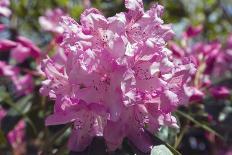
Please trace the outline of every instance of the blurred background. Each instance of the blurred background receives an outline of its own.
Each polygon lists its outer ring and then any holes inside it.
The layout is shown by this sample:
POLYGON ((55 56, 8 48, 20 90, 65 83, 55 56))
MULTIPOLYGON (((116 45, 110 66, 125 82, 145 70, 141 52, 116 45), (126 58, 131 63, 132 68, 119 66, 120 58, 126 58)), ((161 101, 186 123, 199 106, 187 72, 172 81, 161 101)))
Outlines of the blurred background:
MULTIPOLYGON (((57 126, 45 127, 44 120, 53 110, 53 101, 41 96, 39 93, 40 84, 43 79, 38 72, 38 66, 39 58, 35 57, 31 57, 16 61, 10 59, 14 56, 8 52, 1 52, 9 50, 0 44, 0 123, 0 155, 20 155, 57 154, 61 155, 70 154, 74 155, 77 154, 104 155, 105 145, 103 139, 95 139, 92 145, 85 152, 81 153, 69 152, 66 145, 68 136, 70 132, 70 125, 66 126, 57 126), (20 77, 10 79, 11 73, 5 71, 7 64, 20 68, 20 77), (24 82, 28 84, 31 82, 33 86, 24 88, 24 82), (24 77, 29 74, 30 77, 24 77)), ((178 151, 173 153, 177 155, 179 151, 182 155, 232 155, 232 97, 231 93, 232 83, 231 69, 232 59, 226 59, 227 64, 217 71, 212 71, 208 74, 198 78, 194 84, 204 95, 196 95, 196 99, 192 100, 188 107, 180 107, 175 114, 180 125, 180 129, 175 129, 164 127, 156 135, 156 144, 165 144, 178 151), (209 89, 209 85, 203 84, 200 87, 198 83, 206 79, 210 80, 210 86, 224 86, 226 90, 215 92, 219 93, 219 97, 209 89)), ((56 52, 57 48, 55 44, 59 38, 57 25, 60 15, 69 15, 78 21, 80 16, 84 9, 92 7, 98 8, 108 17, 125 10, 124 3, 122 0, 16 0, 10 0, 10 4, 3 4, 3 0, 0 0, 0 25, 5 28, 0 29, 0 40, 6 39, 21 42, 23 46, 18 49, 27 48, 33 52, 40 51, 43 58, 47 54, 51 55, 56 52), (28 42, 19 38, 21 35, 31 41, 28 42), (47 24, 51 24, 50 29, 43 25, 47 24), (11 13, 7 15, 6 7, 11 13), (52 19, 53 23, 45 23, 52 19)), ((230 38, 232 31, 232 0, 144 0, 145 8, 148 9, 152 4, 157 3, 163 5, 165 9, 163 19, 165 23, 171 23, 176 34, 172 41, 168 46, 177 53, 181 51, 188 51, 190 47, 200 43, 204 45, 203 49, 211 53, 217 47, 219 53, 226 51, 229 55, 223 55, 223 60, 228 57, 232 57, 232 37, 230 38), (211 44, 216 42, 220 45, 211 47, 211 44)), ((138 155, 142 153, 132 146, 126 139, 121 150, 117 150, 114 154, 131 155, 137 153, 138 155)), ((215 70, 221 65, 219 55, 214 56, 213 62, 215 70)), ((197 54, 197 58, 202 56, 197 54)), ((206 57, 209 55, 202 55, 206 57)))

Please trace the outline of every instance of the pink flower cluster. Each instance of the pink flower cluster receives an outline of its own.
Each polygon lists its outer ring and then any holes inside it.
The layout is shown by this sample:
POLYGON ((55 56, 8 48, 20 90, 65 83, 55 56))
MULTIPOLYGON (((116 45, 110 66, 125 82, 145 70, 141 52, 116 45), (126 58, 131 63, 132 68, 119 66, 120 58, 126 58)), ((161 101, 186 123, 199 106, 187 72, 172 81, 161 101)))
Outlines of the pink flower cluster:
POLYGON ((23 71, 23 69, 17 66, 19 65, 16 64, 22 63, 27 59, 31 57, 35 59, 39 58, 41 53, 40 49, 36 46, 35 46, 33 42, 26 38, 21 36, 18 36, 15 42, 7 39, 0 39, 0 54, 8 53, 10 50, 10 60, 13 60, 17 62, 15 63, 10 63, 7 61, 0 60, 0 76, 9 78, 12 80, 15 87, 19 95, 26 94, 27 94, 33 91, 34 84, 33 81, 32 76, 30 73, 30 71, 25 68, 25 70, 23 71), (20 73, 25 72, 26 72, 26 74, 22 74, 20 73))
POLYGON ((172 38, 173 32, 170 25, 165 25, 161 18, 164 8, 156 3, 149 11, 144 11, 142 0, 125 0, 125 5, 128 11, 119 13, 112 17, 106 18, 96 9, 93 8, 85 10, 80 19, 80 24, 71 18, 66 16, 62 17, 61 25, 64 31, 61 46, 64 51, 63 59, 60 57, 48 57, 41 62, 42 70, 47 78, 42 84, 41 93, 55 100, 54 113, 46 119, 46 125, 66 124, 73 121, 74 125, 69 141, 69 149, 76 151, 83 151, 91 142, 93 137, 98 136, 103 136, 110 151, 119 148, 122 142, 125 137, 132 141, 135 146, 144 152, 149 152, 153 143, 147 132, 154 133, 163 125, 178 127, 176 119, 170 114, 178 106, 188 102, 188 97, 185 92, 189 90, 188 84, 190 75, 195 72, 194 64, 187 58, 176 59, 171 51, 165 48, 166 42, 172 38))
POLYGON ((205 42, 201 41, 195 42, 193 38, 200 34, 202 30, 202 26, 191 27, 191 25, 183 35, 184 40, 181 40, 181 46, 173 42, 169 42, 170 49, 172 50, 176 58, 182 58, 183 56, 187 56, 191 57, 195 64, 197 68, 197 73, 191 77, 195 84, 193 84, 195 88, 189 93, 191 97, 190 100, 195 101, 201 101, 205 97, 208 92, 217 99, 224 99, 230 96, 230 90, 226 86, 220 85, 214 85, 214 83, 221 79, 226 78, 227 76, 232 74, 232 68, 231 64, 232 58, 232 35, 229 35, 227 42, 223 48, 222 43, 218 41, 205 42))

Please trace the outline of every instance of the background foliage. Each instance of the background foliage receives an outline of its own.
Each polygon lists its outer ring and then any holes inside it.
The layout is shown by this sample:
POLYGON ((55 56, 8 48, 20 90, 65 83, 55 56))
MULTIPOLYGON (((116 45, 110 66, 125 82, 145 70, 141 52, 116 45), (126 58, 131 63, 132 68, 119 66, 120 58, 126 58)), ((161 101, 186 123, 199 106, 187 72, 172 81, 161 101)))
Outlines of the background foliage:
MULTIPOLYGON (((35 75, 34 81, 36 85, 35 91, 29 95, 25 96, 16 95, 12 89, 12 82, 8 79, 0 78, 0 103, 4 108, 8 109, 7 116, 2 120, 0 134, 0 155, 11 154, 17 155, 17 151, 13 150, 6 138, 7 133, 15 126, 20 119, 26 120, 26 134, 25 145, 28 155, 39 154, 91 154, 104 154, 105 147, 103 139, 95 139, 92 145, 83 153, 79 153, 69 152, 66 147, 67 138, 70 131, 69 126, 58 126, 44 127, 44 118, 51 113, 53 105, 50 100, 40 95, 39 92, 41 77, 35 75)), ((224 100, 217 100, 209 96, 204 99, 202 104, 195 103, 187 107, 182 107, 174 114, 179 118, 180 130, 163 127, 154 137, 155 144, 165 144, 171 150, 173 154, 194 155, 219 155, 221 152, 230 150, 232 146, 232 96, 224 100), (213 118, 209 122, 209 117, 213 118)), ((160 0, 156 1, 148 0, 144 0, 146 4, 147 9, 151 3, 158 2, 165 7, 164 19, 166 23, 173 23, 173 27, 176 33, 175 42, 180 41, 182 34, 189 25, 203 25, 203 32, 195 40, 209 41, 218 40, 224 44, 227 37, 232 31, 232 0, 160 0)), ((11 0, 11 6, 12 14, 11 18, 0 17, 0 22, 9 25, 7 29, 0 33, 0 38, 6 38, 15 40, 15 36, 20 35, 25 36, 30 39, 39 46, 44 53, 52 51, 51 45, 53 37, 51 33, 45 32, 41 29, 38 18, 43 15, 47 9, 60 7, 72 17, 78 20, 80 15, 85 8, 81 0, 11 0)), ((125 9, 122 0, 92 0, 91 5, 103 11, 106 16, 110 16, 125 9)), ((122 149, 113 154, 142 154, 125 139, 122 149)), ((27 67, 32 70, 36 70, 36 63, 30 60, 22 65, 22 67, 27 67)), ((232 79, 229 77, 220 81, 216 84, 225 84, 230 88, 232 85, 232 79)), ((6 59, 5 55, 0 54, 1 60, 6 59)))

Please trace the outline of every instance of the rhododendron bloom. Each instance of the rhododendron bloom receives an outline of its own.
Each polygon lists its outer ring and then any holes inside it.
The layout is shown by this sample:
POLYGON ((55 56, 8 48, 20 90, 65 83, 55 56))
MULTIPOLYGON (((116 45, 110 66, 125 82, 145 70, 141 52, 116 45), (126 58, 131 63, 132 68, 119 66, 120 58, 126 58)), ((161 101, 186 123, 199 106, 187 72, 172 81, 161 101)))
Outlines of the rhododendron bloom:
POLYGON ((176 57, 182 57, 186 54, 184 49, 183 49, 180 47, 175 43, 171 41, 170 40, 169 45, 170 49, 176 57))
POLYGON ((48 58, 42 61, 41 67, 47 79, 43 82, 43 86, 40 91, 43 95, 47 95, 55 101, 54 113, 46 119, 46 125, 64 124, 70 122, 74 123, 73 131, 69 141, 69 149, 77 151, 82 151, 90 144, 94 136, 103 136, 110 151, 114 150, 121 146, 122 140, 126 137, 134 143, 142 152, 149 152, 152 147, 152 141, 146 131, 153 133, 158 130, 161 125, 165 125, 177 127, 176 120, 170 113, 179 105, 185 104, 188 100, 186 93, 188 89, 188 77, 195 72, 194 65, 186 58, 176 60, 173 56, 172 52, 165 47, 167 41, 172 38, 173 34, 170 25, 165 25, 160 17, 163 12, 163 7, 157 4, 147 11, 144 10, 142 0, 126 0, 125 5, 128 11, 119 13, 112 17, 106 18, 96 9, 88 9, 81 15, 80 24, 79 24, 69 17, 62 17, 61 24, 64 30, 61 46, 64 49, 65 57, 60 64, 55 57, 48 58))

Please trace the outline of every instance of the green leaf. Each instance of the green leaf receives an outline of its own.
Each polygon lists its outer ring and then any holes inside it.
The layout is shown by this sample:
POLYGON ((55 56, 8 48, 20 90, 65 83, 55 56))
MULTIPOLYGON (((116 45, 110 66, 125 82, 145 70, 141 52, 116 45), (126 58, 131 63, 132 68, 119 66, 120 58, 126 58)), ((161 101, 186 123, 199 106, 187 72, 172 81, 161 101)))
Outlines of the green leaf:
POLYGON ((74 5, 70 11, 71 16, 77 18, 78 18, 83 11, 84 8, 83 7, 79 5, 75 5, 75 7, 74 5))
POLYGON ((67 6, 68 2, 68 0, 56 0, 56 2, 57 2, 59 6, 67 6))
POLYGON ((157 136, 153 136, 155 141, 159 143, 160 144, 162 144, 166 146, 173 154, 174 155, 181 155, 181 153, 179 152, 173 147, 169 144, 165 142, 158 137, 157 136))
POLYGON ((173 153, 164 145, 157 145, 159 146, 154 146, 152 150, 151 151, 151 155, 173 155, 173 153))
POLYGON ((157 136, 161 139, 166 142, 169 142, 169 144, 174 144, 175 142, 176 135, 179 133, 179 128, 177 129, 178 128, 173 128, 166 126, 162 126, 159 131, 159 132, 156 133, 156 137, 157 136))
POLYGON ((206 0, 206 4, 209 6, 211 6, 217 1, 213 0, 206 0))
POLYGON ((6 139, 2 130, 0 128, 0 144, 6 144, 6 139))
POLYGON ((4 99, 5 101, 5 97, 6 99, 9 95, 6 91, 6 90, 4 86, 1 86, 0 89, 0 101, 1 103, 4 99))
POLYGON ((7 116, 13 117, 18 116, 23 116, 23 117, 31 127, 33 131, 34 134, 38 133, 37 132, 36 128, 32 120, 27 115, 27 114, 30 110, 32 105, 32 102, 30 100, 32 99, 33 95, 31 94, 29 95, 28 95, 22 98, 18 101, 15 103, 8 97, 10 96, 6 97, 6 103, 11 107, 7 114, 7 116))
POLYGON ((224 139, 222 135, 221 135, 213 129, 206 125, 198 121, 188 114, 182 111, 178 110, 177 109, 176 114, 177 114, 187 119, 203 129, 207 131, 212 133, 222 139, 224 139))
POLYGON ((11 104, 12 108, 9 110, 8 114, 12 116, 19 115, 19 114, 23 115, 21 114, 26 114, 30 109, 32 105, 32 102, 30 100, 32 99, 32 95, 27 95, 29 96, 26 96, 22 98, 18 101, 15 104, 14 102, 12 106, 11 104))

